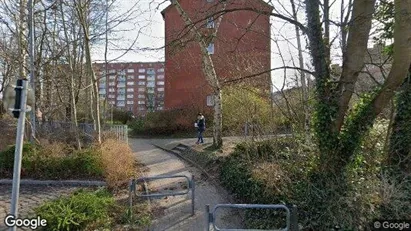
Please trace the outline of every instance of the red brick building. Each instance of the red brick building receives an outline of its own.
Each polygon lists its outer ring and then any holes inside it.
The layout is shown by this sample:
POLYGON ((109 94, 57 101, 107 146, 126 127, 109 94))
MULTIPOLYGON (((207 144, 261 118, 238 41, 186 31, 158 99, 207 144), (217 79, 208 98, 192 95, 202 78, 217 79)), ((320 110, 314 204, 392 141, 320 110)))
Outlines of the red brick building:
MULTIPOLYGON (((214 43, 209 43, 208 49, 212 57, 219 80, 233 79, 269 70, 271 66, 271 56, 270 19, 268 15, 264 15, 251 11, 242 10, 226 13, 218 30, 217 36, 214 43)), ((168 109, 194 106, 204 110, 212 106, 212 92, 206 81, 202 71, 202 65, 200 49, 199 45, 187 31, 184 23, 174 6, 171 5, 162 11, 165 22, 165 70, 167 78, 165 88, 165 108, 168 109)), ((208 16, 217 9, 221 9, 221 1, 213 0, 179 0, 180 5, 194 22, 200 19, 209 18, 197 24, 202 33, 210 34, 215 29, 216 19, 208 16)), ((271 12, 273 8, 262 0, 237 0, 228 2, 227 9, 250 7, 262 11, 271 12)), ((271 89, 271 76, 269 72, 246 81, 270 93, 271 89)))
POLYGON ((144 63, 146 62, 138 62, 134 63, 112 63, 108 64, 108 73, 106 76, 104 63, 95 63, 94 66, 98 80, 99 78, 99 92, 100 98, 107 100, 108 104, 112 105, 117 108, 133 112, 134 115, 145 115, 147 111, 156 111, 164 109, 164 94, 165 86, 164 63, 160 62, 144 63))

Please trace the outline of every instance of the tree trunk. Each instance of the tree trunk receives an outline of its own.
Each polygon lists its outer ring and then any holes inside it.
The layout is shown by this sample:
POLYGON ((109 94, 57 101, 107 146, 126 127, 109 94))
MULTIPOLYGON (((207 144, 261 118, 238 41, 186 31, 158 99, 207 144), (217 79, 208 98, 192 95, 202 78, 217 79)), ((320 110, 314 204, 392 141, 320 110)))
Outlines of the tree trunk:
POLYGON ((411 72, 409 72, 408 76, 402 85, 401 91, 398 95, 396 103, 396 113, 392 127, 392 131, 390 141, 388 163, 396 172, 411 172, 411 72))
MULTIPOLYGON (((75 129, 76 142, 77 146, 78 149, 81 150, 81 142, 79 132, 77 114, 77 107, 75 99, 75 92, 74 69, 73 60, 71 56, 70 44, 68 42, 67 47, 67 55, 70 71, 70 92, 71 114, 71 120, 74 125, 75 129)), ((69 38, 66 25, 63 8, 63 2, 60 2, 60 8, 63 26, 64 33, 66 41, 69 42, 69 38)), ((75 49, 73 45, 73 52, 74 50, 75 49)))
MULTIPOLYGON (((310 115, 309 113, 307 103, 308 105, 308 90, 306 84, 306 78, 305 73, 304 71, 300 71, 301 92, 302 94, 302 108, 304 115, 303 127, 304 129, 305 134, 306 142, 310 142, 310 115)), ((302 50, 301 39, 300 30, 298 26, 295 26, 296 35, 299 61, 299 67, 304 70, 304 60, 302 50)), ((293 18, 294 20, 298 21, 297 13, 295 5, 294 0, 290 0, 292 8, 293 18)))

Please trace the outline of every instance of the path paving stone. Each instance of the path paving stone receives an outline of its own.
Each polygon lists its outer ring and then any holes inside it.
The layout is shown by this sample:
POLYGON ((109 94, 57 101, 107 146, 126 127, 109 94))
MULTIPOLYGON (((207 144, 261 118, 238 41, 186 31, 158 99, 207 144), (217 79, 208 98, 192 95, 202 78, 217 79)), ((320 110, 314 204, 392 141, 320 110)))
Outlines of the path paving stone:
MULTIPOLYGON (((21 185, 20 187, 19 208, 18 212, 20 218, 28 218, 33 212, 32 210, 44 202, 49 200, 58 198, 59 196, 63 196, 68 195, 78 189, 80 187, 60 186, 45 186, 25 185, 21 185)), ((7 230, 4 219, 8 213, 10 213, 12 185, 0 185, 0 231, 7 230)), ((30 229, 17 229, 20 230, 32 230, 30 229)))

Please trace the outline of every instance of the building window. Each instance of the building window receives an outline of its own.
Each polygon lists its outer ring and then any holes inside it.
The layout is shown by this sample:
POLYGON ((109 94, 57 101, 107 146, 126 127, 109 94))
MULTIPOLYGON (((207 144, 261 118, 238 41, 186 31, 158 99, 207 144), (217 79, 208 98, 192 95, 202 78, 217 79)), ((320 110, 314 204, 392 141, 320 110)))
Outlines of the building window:
POLYGON ((110 70, 109 71, 110 74, 116 73, 116 70, 112 69, 110 70))
POLYGON ((117 77, 113 76, 110 76, 109 79, 111 80, 113 80, 117 77))
POLYGON ((211 17, 207 19, 207 28, 215 28, 215 25, 213 17, 211 17))
POLYGON ((162 92, 164 91, 164 88, 157 88, 157 91, 162 92))
POLYGON ((164 68, 160 68, 162 69, 158 69, 157 72, 162 73, 164 72, 164 68))
POLYGON ((145 104, 145 101, 138 101, 138 104, 143 105, 145 104))
POLYGON ((208 47, 207 48, 208 53, 210 54, 214 54, 214 43, 210 43, 208 47))
POLYGON ((108 95, 108 98, 111 99, 115 98, 115 95, 108 95))
POLYGON ((141 92, 145 92, 145 88, 138 88, 138 91, 141 92))
POLYGON ((164 75, 159 75, 158 74, 157 79, 164 79, 164 75))
POLYGON ((155 81, 155 76, 154 75, 151 75, 147 76, 147 81, 155 81))
POLYGON ((132 101, 127 101, 127 104, 134 104, 134 102, 132 101))
POLYGON ((139 73, 145 73, 145 69, 139 69, 139 73))
POLYGON ((134 75, 128 75, 127 78, 130 79, 134 79, 134 75))
POLYGON ((213 95, 209 95, 208 97, 207 95, 207 106, 213 106, 214 104, 214 99, 213 95))
POLYGON ((144 86, 146 85, 145 81, 139 81, 139 84, 137 85, 144 86))
POLYGON ((132 98, 131 99, 135 97, 131 94, 128 94, 127 97, 128 99, 132 98))
POLYGON ((164 107, 160 106, 156 108, 159 110, 163 110, 163 108, 164 107))
POLYGON ((114 105, 115 103, 115 101, 109 101, 109 104, 114 105))
POLYGON ((145 76, 143 75, 139 75, 138 79, 141 79, 139 80, 144 79, 145 79, 145 76))
POLYGON ((134 73, 134 69, 128 69, 127 72, 130 73, 134 73))
POLYGON ((159 81, 158 80, 157 85, 164 85, 164 81, 159 81))
POLYGON ((115 92, 115 89, 113 88, 109 88, 109 92, 115 92))
POLYGON ((134 82, 127 82, 127 85, 131 86, 134 85, 134 82))
POLYGON ((125 107, 125 101, 117 101, 117 106, 123 107, 124 105, 125 107))
POLYGON ((140 99, 144 99, 145 97, 145 95, 139 94, 138 97, 140 99))
POLYGON ((147 82, 147 87, 155 87, 155 82, 147 82))
POLYGON ((127 92, 134 92, 134 89, 132 88, 127 88, 127 92))

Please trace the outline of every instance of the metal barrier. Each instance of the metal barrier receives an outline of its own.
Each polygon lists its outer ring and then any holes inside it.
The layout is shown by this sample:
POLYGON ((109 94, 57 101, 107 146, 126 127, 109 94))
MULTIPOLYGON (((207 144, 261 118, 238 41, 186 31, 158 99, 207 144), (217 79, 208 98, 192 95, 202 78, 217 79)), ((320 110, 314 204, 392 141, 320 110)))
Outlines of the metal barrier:
POLYGON ((291 209, 285 205, 275 205, 249 204, 217 204, 210 213, 210 206, 206 204, 207 231, 210 231, 210 223, 214 229, 214 230, 219 231, 236 231, 257 230, 255 229, 221 229, 217 227, 215 223, 216 219, 216 211, 220 208, 229 208, 252 209, 267 209, 286 210, 286 231, 298 231, 297 216, 297 211, 296 206, 292 206, 291 209))
POLYGON ((195 185, 194 176, 191 177, 191 180, 188 176, 182 175, 175 175, 173 176, 159 176, 147 177, 143 177, 136 179, 131 180, 129 197, 130 209, 132 206, 132 200, 133 196, 143 197, 148 198, 153 198, 169 196, 173 196, 184 195, 189 194, 190 190, 192 193, 191 192, 192 207, 192 215, 196 214, 195 213, 195 185), (185 178, 188 185, 187 190, 180 192, 161 193, 153 194, 149 194, 148 190, 147 181, 151 180, 166 179, 171 179, 174 178, 185 178), (146 191, 146 195, 137 195, 136 190, 136 185, 140 182, 144 182, 145 187, 146 191))

